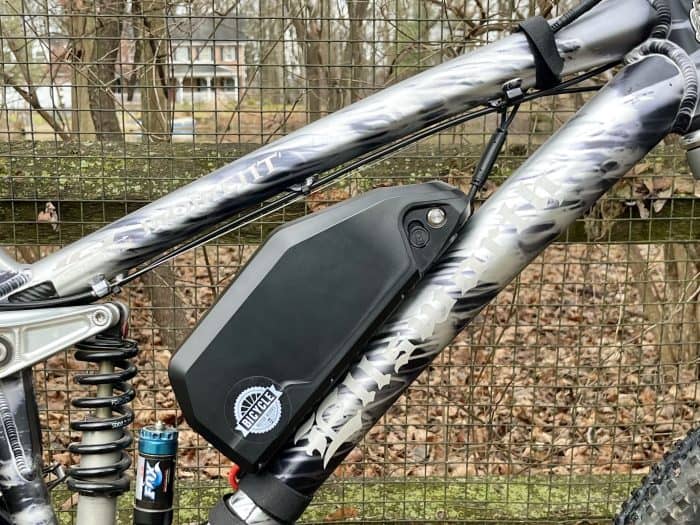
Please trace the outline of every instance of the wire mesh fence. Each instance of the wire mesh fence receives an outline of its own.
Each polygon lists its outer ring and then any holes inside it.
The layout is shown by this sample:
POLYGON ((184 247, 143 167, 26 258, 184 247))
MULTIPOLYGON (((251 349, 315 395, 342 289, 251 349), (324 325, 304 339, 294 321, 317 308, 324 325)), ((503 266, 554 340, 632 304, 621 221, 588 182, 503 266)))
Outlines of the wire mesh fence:
MULTIPOLYGON (((699 271, 696 187, 674 141, 669 139, 502 293, 391 409, 329 481, 302 519, 307 522, 372 522, 561 523, 605 523, 647 469, 677 439, 698 422, 700 398, 697 388, 699 271)), ((437 0, 192 0, 2 0, 0 22, 3 59, 0 71, 0 243, 28 263, 268 142, 408 76, 508 34, 518 20, 536 13, 552 16, 570 5, 563 1, 437 0)), ((176 514, 178 523, 200 523, 223 490, 230 462, 186 426, 166 378, 168 361, 180 342, 275 226, 374 187, 439 179, 467 189, 473 167, 496 122, 489 116, 450 130, 355 173, 333 186, 158 268, 121 292, 132 311, 132 335, 139 343, 135 429, 159 420, 181 429, 176 514)), ((84 366, 68 351, 35 368, 47 462, 76 463, 66 446, 78 438, 68 427, 84 416, 69 405, 85 391, 71 380, 84 366)), ((526 103, 514 123, 507 147, 480 199, 484 199, 586 100, 583 94, 526 103)), ((74 522, 75 498, 59 487, 53 497, 62 523, 74 522)), ((129 495, 122 498, 120 519, 129 523, 129 495)))

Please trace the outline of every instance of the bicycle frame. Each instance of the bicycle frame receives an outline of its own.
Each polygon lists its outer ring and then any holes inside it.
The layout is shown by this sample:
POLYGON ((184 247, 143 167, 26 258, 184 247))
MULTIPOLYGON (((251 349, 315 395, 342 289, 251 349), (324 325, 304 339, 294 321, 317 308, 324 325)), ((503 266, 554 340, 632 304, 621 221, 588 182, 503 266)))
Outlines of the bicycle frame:
MULTIPOLYGON (((695 109, 697 81, 695 68, 679 46, 664 54, 661 44, 643 45, 622 72, 541 148, 474 214, 451 248, 371 340, 361 358, 264 472, 243 478, 241 489, 223 503, 235 523, 280 523, 290 519, 255 500, 251 480, 267 479, 286 486, 301 496, 300 508, 290 511, 296 519, 316 491, 360 439, 444 347, 537 255, 561 234, 664 137, 679 127, 679 114, 688 123, 695 109)), ((236 213, 321 173, 479 105, 500 97, 505 83, 519 77, 525 89, 535 87, 535 58, 525 35, 518 33, 424 72, 308 126, 174 192, 25 268, 0 253, 0 299, 50 283, 59 297, 94 290, 236 213)), ((557 48, 564 59, 564 75, 616 63, 647 39, 660 20, 651 0, 606 0, 556 35, 557 48)), ((23 454, 0 445, 0 489, 16 523, 54 523, 40 471, 40 450, 37 440, 20 436, 23 454), (31 475, 16 468, 18 455, 33 464, 31 475)), ((0 413, 26 434, 37 435, 37 424, 27 373, 17 373, 0 380, 0 391, 11 404, 0 413)), ((674 23, 671 37, 696 59, 698 46, 689 19, 691 0, 671 1, 674 23)))

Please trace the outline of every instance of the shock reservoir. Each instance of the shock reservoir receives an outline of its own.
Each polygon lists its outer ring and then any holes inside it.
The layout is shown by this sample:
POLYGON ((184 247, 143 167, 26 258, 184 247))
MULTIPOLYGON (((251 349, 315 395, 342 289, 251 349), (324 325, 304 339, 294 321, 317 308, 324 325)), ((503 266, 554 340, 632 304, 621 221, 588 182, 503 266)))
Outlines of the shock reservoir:
POLYGON ((139 434, 136 483, 134 497, 134 525, 170 525, 173 520, 174 483, 177 459, 177 447, 178 433, 177 429, 166 426, 160 421, 153 425, 142 428, 139 434))

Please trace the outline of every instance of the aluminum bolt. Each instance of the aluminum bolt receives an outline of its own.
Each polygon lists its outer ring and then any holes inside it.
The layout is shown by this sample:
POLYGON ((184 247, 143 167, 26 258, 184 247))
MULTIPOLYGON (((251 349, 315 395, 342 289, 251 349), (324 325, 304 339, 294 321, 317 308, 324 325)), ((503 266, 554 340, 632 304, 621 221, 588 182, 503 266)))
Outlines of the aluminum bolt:
POLYGON ((98 310, 93 316, 93 320, 95 324, 99 326, 103 326, 108 323, 109 318, 107 314, 102 310, 98 310))
POLYGON ((442 227, 446 222, 446 214, 443 209, 439 208, 433 208, 428 211, 427 220, 430 226, 436 228, 442 227))

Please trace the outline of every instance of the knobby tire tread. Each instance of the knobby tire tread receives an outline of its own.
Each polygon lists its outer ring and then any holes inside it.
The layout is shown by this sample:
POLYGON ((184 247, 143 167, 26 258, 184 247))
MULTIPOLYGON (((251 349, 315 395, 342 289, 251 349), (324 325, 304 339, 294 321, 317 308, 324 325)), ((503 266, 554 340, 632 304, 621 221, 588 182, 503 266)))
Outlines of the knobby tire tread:
POLYGON ((677 443, 673 451, 667 453, 643 480, 641 486, 633 491, 628 501, 623 504, 622 509, 613 522, 616 525, 681 525, 700 524, 700 428, 689 432, 685 439, 677 443))

